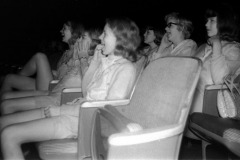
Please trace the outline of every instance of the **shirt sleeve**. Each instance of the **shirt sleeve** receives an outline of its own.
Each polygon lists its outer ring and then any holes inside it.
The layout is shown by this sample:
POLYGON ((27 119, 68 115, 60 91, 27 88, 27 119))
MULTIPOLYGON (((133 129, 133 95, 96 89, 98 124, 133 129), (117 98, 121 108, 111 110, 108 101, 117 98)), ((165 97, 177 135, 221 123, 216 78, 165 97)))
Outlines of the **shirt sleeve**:
POLYGON ((181 56, 193 56, 191 57, 195 56, 197 48, 197 45, 193 45, 191 46, 183 47, 183 49, 179 52, 182 52, 177 55, 181 56))
POLYGON ((136 68, 132 65, 130 65, 128 64, 120 69, 114 78, 113 80, 112 78, 111 84, 109 88, 109 93, 108 91, 107 99, 111 100, 112 99, 123 99, 129 96, 130 92, 131 92, 135 81, 136 75, 136 68))
POLYGON ((223 83, 223 78, 227 75, 231 73, 236 71, 237 67, 238 69, 240 65, 240 49, 238 46, 234 45, 233 46, 231 45, 230 47, 224 46, 228 48, 223 49, 222 47, 222 54, 216 57, 212 57, 211 62, 211 73, 213 81, 215 84, 219 84, 223 83))

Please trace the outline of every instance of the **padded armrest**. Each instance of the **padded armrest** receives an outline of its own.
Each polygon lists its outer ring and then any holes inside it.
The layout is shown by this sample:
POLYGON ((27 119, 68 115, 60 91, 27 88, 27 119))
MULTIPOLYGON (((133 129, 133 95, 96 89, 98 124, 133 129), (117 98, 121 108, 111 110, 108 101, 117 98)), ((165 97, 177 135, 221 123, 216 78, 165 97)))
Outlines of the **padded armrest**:
POLYGON ((101 108, 98 110, 100 115, 107 119, 114 127, 115 128, 120 132, 134 132, 142 130, 142 127, 138 124, 122 115, 117 109, 113 107, 108 105, 103 108, 101 108))
POLYGON ((58 83, 60 81, 58 80, 54 80, 50 81, 51 84, 58 83))
POLYGON ((61 104, 67 104, 65 103, 70 102, 77 98, 78 98, 83 96, 81 90, 81 88, 66 88, 62 90, 61 97, 61 104))
POLYGON ((209 85, 207 86, 206 86, 205 90, 216 90, 225 89, 228 87, 225 85, 209 85))
POLYGON ((184 126, 175 124, 176 125, 170 125, 155 129, 149 129, 147 130, 130 133, 122 133, 114 134, 109 137, 109 144, 117 146, 129 145, 133 145, 138 144, 150 142, 167 138, 172 137, 178 135, 182 133, 184 129, 184 126))
POLYGON ((126 105, 131 101, 128 99, 124 99, 122 100, 110 100, 94 101, 89 101, 85 102, 80 106, 83 108, 99 107, 104 107, 106 105, 118 106, 122 105, 126 105))
POLYGON ((183 133, 184 129, 184 125, 183 125, 182 121, 185 121, 184 115, 188 114, 188 112, 187 108, 183 108, 181 112, 181 114, 178 123, 170 125, 166 125, 163 127, 161 127, 153 129, 144 129, 144 131, 139 130, 134 132, 122 133, 114 134, 109 137, 109 144, 114 145, 130 145, 146 143, 156 141, 158 141, 162 139, 170 138, 176 136, 178 136, 183 133))
POLYGON ((61 91, 64 93, 70 93, 71 92, 72 93, 77 92, 81 92, 81 88, 66 88, 61 91))
POLYGON ((53 91, 52 90, 59 82, 59 80, 54 80, 50 81, 48 89, 49 91, 53 91))

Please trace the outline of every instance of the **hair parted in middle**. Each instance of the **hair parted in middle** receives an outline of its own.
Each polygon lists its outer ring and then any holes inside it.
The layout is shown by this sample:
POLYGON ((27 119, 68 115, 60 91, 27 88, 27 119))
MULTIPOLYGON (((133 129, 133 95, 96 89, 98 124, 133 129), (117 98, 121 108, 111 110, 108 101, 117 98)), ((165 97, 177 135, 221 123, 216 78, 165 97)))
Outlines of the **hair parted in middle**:
POLYGON ((131 61, 135 62, 137 57, 136 53, 137 54, 136 50, 140 44, 141 40, 139 29, 135 22, 128 18, 124 18, 110 18, 106 20, 106 24, 111 28, 113 32, 116 37, 116 47, 114 53, 116 55, 121 55, 125 58, 131 61))

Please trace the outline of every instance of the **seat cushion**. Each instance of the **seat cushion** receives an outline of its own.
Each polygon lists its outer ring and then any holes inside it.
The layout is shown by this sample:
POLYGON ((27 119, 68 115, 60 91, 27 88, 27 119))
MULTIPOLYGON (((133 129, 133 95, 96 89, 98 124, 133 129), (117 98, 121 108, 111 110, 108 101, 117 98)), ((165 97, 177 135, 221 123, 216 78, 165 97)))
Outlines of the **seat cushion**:
POLYGON ((76 160, 77 158, 77 139, 63 139, 59 140, 52 140, 41 142, 37 144, 38 149, 40 158, 44 160, 76 160))

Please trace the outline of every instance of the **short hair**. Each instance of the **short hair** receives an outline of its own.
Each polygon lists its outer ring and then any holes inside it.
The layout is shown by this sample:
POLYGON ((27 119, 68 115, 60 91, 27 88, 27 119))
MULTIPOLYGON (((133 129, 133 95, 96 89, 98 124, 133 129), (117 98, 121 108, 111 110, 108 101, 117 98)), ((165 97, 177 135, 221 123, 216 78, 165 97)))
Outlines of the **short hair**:
POLYGON ((153 31, 155 36, 156 36, 156 39, 154 41, 155 44, 159 46, 161 43, 161 41, 163 37, 165 32, 164 31, 152 26, 148 26, 146 29, 146 31, 151 30, 153 31))
POLYGON ((221 40, 233 41, 237 41, 238 39, 239 32, 238 19, 239 17, 235 13, 232 7, 228 4, 223 3, 219 5, 215 5, 205 11, 205 17, 206 19, 212 17, 217 17, 217 22, 218 34, 221 40))
POLYGON ((191 20, 184 16, 180 15, 181 14, 177 12, 173 12, 165 16, 165 20, 166 22, 170 19, 175 19, 179 25, 178 25, 177 29, 180 31, 182 31, 185 39, 191 38, 190 37, 194 29, 193 24, 191 20))
POLYGON ((116 47, 114 53, 116 55, 121 55, 125 58, 133 62, 137 60, 136 50, 140 44, 141 40, 140 36, 139 29, 135 22, 128 18, 115 18, 113 19, 108 19, 106 20, 106 24, 111 28, 113 32, 116 37, 116 47))
POLYGON ((84 31, 84 29, 83 25, 73 21, 67 21, 64 25, 68 26, 70 29, 72 35, 70 39, 68 40, 68 44, 70 45, 74 45, 77 40, 77 39, 81 37, 84 31))

